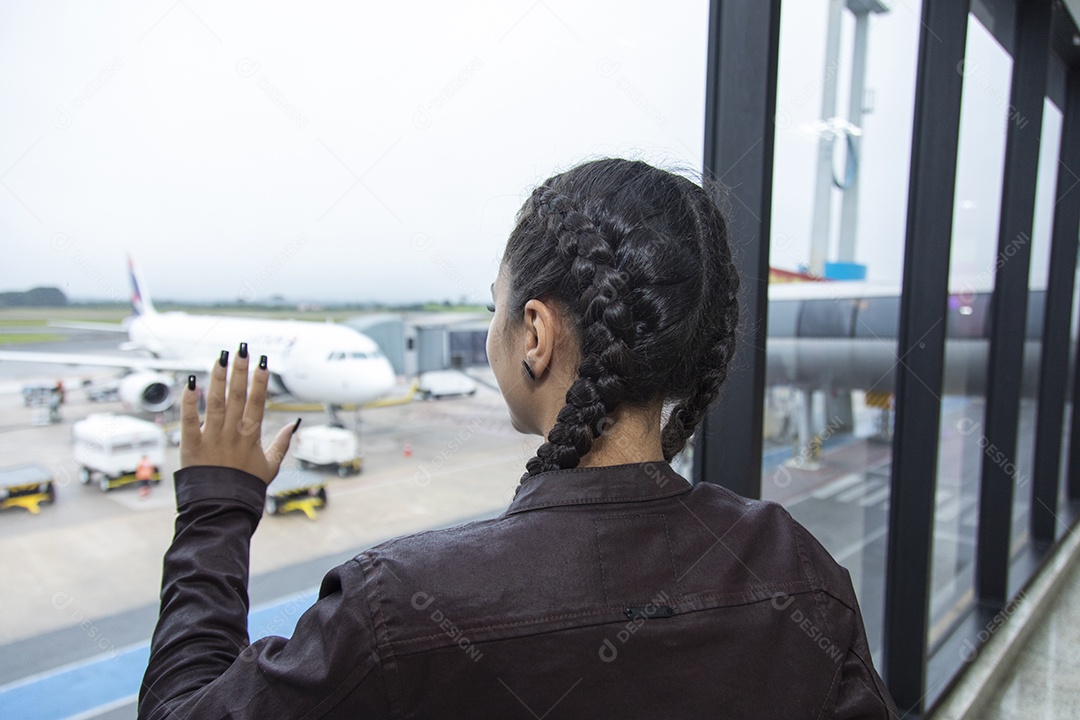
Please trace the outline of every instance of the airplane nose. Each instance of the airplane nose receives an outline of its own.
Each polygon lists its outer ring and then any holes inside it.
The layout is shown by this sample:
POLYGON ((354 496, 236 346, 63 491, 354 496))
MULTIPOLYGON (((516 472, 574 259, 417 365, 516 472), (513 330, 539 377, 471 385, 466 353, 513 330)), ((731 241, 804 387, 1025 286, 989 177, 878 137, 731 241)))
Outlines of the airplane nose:
POLYGON ((384 395, 392 389, 396 381, 396 377, 392 367, 386 362, 379 362, 371 376, 371 384, 373 393, 378 397, 384 395))
POLYGON ((355 397, 356 402, 369 402, 383 396, 393 388, 396 381, 396 375, 388 362, 375 360, 369 360, 343 374, 340 378, 340 387, 347 393, 355 397))

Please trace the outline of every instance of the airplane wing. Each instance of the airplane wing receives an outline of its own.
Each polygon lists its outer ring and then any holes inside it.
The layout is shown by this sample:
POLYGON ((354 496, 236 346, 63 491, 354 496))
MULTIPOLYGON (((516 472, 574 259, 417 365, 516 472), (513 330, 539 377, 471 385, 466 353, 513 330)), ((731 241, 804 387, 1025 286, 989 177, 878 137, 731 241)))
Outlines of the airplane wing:
POLYGON ((184 359, 161 359, 157 358, 113 356, 70 353, 36 352, 0 351, 0 361, 71 365, 82 365, 98 367, 114 367, 135 370, 150 370, 184 372, 206 372, 212 364, 207 360, 199 361, 184 359))

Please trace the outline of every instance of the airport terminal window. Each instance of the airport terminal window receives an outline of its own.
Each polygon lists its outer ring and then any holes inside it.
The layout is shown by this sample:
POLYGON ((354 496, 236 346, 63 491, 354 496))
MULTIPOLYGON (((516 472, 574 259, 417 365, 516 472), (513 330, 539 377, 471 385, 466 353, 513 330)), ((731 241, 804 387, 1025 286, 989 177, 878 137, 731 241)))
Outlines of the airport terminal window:
POLYGON ((770 266, 790 282, 770 284, 762 496, 783 503, 852 574, 875 659, 880 656, 890 476, 894 368, 905 233, 915 78, 920 22, 918 6, 890 9, 883 3, 858 3, 859 15, 845 4, 819 1, 783 4, 781 11, 771 231, 770 266))
POLYGON ((1048 278, 1053 217, 1063 116, 1054 103, 1047 99, 1044 104, 1033 226, 1031 234, 1031 257, 1029 269, 1029 293, 1026 320, 1018 426, 1016 469, 1014 478, 1013 517, 1010 550, 1015 557, 1030 541, 1031 492, 1034 472, 1035 431, 1038 405, 1039 378, 1046 290, 1048 278))
POLYGON ((871 297, 863 299, 858 303, 856 320, 854 327, 854 337, 861 338, 883 339, 888 338, 895 339, 898 331, 897 321, 900 310, 900 297, 871 297))
MULTIPOLYGON (((379 408, 324 410, 333 397, 276 398, 266 412, 268 436, 300 416, 313 458, 301 468, 294 444, 285 477, 326 477, 328 506, 310 522, 300 511, 264 517, 252 545, 252 606, 278 602, 270 632, 287 634, 332 562, 392 537, 502 514, 540 440, 514 431, 495 379, 482 367, 490 290, 515 215, 533 187, 551 174, 602 155, 640 159, 695 175, 703 159, 709 3, 527 2, 461 6, 428 1, 417 4, 373 3, 294 8, 245 3, 169 11, 169 6, 45 12, 28 6, 3 13, 9 59, 0 81, 6 104, 26 111, 4 115, 3 156, 20 167, 5 177, 3 233, 17 247, 7 255, 7 290, 25 290, 32 282, 62 287, 69 299, 107 302, 106 311, 45 318, 118 322, 131 314, 123 236, 159 308, 207 314, 320 321, 354 312, 357 306, 386 307, 406 328, 397 373, 406 377, 379 408), (451 363, 446 328, 474 315, 460 355, 478 378, 441 377, 429 403, 411 386, 419 371, 446 369, 451 363), (309 432, 333 422, 360 429, 358 451, 338 452, 332 436, 309 432), (415 329, 433 315, 436 332, 415 329), (14 68, 37 67, 32 78, 14 68)), ((22 642, 32 653, 0 652, 0 685, 89 659, 129 696, 141 676, 140 662, 126 663, 123 677, 103 651, 145 646, 159 601, 161 558, 173 527, 172 473, 178 467, 178 448, 165 447, 161 485, 143 502, 133 487, 82 486, 68 437, 38 442, 45 430, 26 424, 0 435, 0 449, 10 463, 35 461, 62 469, 57 507, 4 527, 0 556, 11 558, 0 626, 0 646, 22 642), (29 543, 15 534, 42 530, 57 533, 55 542, 29 543), (22 667, 13 657, 37 656, 40 666, 22 667), (90 638, 79 622, 97 631, 110 618, 105 634, 90 638), (61 590, 72 604, 53 605, 61 590)), ((384 356, 341 341, 337 349, 297 341, 288 364, 313 353, 328 366, 364 364, 384 356)), ((248 341, 257 359, 260 346, 292 336, 262 331, 193 355, 200 391, 218 352, 248 341)), ((92 405, 75 380, 60 415, 67 424, 97 409, 137 415, 115 399, 92 405)), ((301 395, 307 386, 341 385, 315 371, 291 384, 283 357, 269 356, 275 390, 301 395)), ((67 352, 114 349, 122 336, 84 342, 81 335, 62 347, 67 352)), ((33 366, 20 381, 56 378, 53 367, 33 366)), ((89 703, 51 716, 91 715, 89 703)), ((119 717, 135 717, 131 703, 109 711, 119 717)))
POLYGON ((797 336, 808 338, 846 338, 852 335, 852 325, 857 300, 836 298, 823 300, 808 300, 803 302, 799 316, 797 336))
POLYGON ((794 301, 776 300, 770 302, 768 318, 768 336, 794 338, 797 334, 798 319, 802 301, 794 301))
POLYGON ((950 296, 948 301, 949 311, 946 317, 946 337, 973 340, 985 339, 989 337, 990 308, 992 295, 990 291, 977 292, 973 286, 965 285, 962 289, 956 289, 950 296))
POLYGON ((974 598, 974 557, 984 439, 983 432, 988 344, 986 329, 989 301, 994 282, 1005 147, 1005 133, 1012 64, 1011 58, 974 16, 969 17, 961 110, 950 268, 950 289, 941 410, 938 468, 931 565, 931 602, 928 638, 932 649, 970 606, 974 598))

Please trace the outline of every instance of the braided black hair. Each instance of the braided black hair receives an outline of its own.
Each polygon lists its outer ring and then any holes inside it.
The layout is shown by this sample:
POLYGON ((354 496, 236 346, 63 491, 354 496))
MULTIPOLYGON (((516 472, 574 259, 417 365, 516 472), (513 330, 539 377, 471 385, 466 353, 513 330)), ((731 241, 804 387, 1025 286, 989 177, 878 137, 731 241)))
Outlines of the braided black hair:
POLYGON ((527 462, 525 478, 550 470, 576 467, 605 427, 605 419, 619 406, 643 406, 661 400, 673 406, 660 436, 665 459, 670 460, 681 451, 718 393, 734 351, 738 316, 738 276, 731 258, 725 219, 713 193, 685 178, 634 160, 608 159, 585 163, 552 178, 536 188, 521 210, 502 259, 508 271, 508 318, 521 317, 526 302, 533 297, 556 302, 563 310, 579 342, 582 356, 576 377, 566 393, 566 403, 536 455, 527 462))

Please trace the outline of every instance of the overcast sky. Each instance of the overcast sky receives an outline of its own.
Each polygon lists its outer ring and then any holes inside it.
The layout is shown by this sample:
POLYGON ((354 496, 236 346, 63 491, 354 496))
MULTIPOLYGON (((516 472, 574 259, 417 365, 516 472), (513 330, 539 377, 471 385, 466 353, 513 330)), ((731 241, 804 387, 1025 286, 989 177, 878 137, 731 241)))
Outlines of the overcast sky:
MULTIPOLYGON (((71 297, 127 298, 124 253, 131 252, 155 298, 264 300, 271 296, 350 301, 485 300, 513 215, 534 183, 585 158, 612 155, 637 157, 670 166, 701 166, 708 2, 521 1, 436 3, 218 3, 164 0, 147 2, 0 4, 0 94, 7 110, 0 118, 0 231, 4 246, 0 290, 59 284, 71 297)), ((919 2, 902 0, 871 24, 867 85, 874 101, 864 125, 858 255, 876 282, 900 283, 919 2)), ((822 87, 827 2, 808 1, 784 4, 778 107, 773 265, 790 269, 807 260, 822 87)), ((1008 90, 1008 57, 976 26, 969 56, 958 199, 957 232, 970 240, 954 257, 954 273, 977 274, 994 262, 997 220, 985 211, 998 193, 1008 90)), ((846 19, 837 114, 846 115, 853 23, 846 19)))

